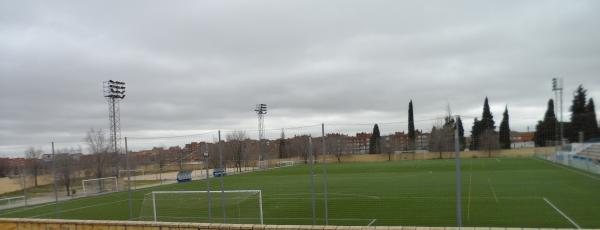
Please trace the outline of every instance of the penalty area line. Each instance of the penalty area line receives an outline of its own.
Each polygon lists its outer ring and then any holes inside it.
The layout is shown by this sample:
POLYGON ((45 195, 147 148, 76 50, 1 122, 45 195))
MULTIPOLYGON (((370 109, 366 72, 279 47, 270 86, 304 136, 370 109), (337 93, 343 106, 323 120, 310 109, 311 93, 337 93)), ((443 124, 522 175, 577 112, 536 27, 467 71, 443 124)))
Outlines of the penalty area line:
POLYGON ((581 227, 575 222, 559 209, 545 197, 543 197, 543 200, 549 205, 553 208, 560 214, 564 217, 572 224, 578 229, 581 229, 581 227))
POLYGON ((374 222, 378 219, 374 219, 366 226, 370 226, 374 223, 376 223, 374 222))

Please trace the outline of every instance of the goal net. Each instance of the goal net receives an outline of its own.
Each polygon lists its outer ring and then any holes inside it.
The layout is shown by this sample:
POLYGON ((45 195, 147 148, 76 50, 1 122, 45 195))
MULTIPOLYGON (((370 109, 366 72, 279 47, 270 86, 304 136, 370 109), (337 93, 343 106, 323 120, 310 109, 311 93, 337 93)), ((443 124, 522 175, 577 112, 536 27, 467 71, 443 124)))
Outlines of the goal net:
POLYGON ((116 177, 104 177, 106 178, 101 178, 82 180, 82 188, 84 195, 98 194, 99 193, 114 192, 118 191, 118 181, 116 177))
POLYGON ((141 208, 139 219, 146 221, 183 222, 228 223, 259 224, 263 224, 262 199, 262 195, 261 190, 226 190, 224 191, 155 191, 145 194, 141 208))
POLYGON ((0 198, 0 210, 10 208, 21 206, 24 206, 26 201, 24 196, 16 196, 14 197, 8 197, 0 198))
POLYGON ((279 161, 277 165, 279 167, 286 167, 293 166, 295 165, 295 161, 279 161))

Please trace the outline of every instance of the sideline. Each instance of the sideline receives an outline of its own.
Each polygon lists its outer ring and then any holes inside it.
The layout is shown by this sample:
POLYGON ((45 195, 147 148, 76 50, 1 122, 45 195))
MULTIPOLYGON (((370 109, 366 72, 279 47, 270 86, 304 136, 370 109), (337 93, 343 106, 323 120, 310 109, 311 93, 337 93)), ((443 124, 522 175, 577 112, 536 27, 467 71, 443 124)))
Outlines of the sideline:
POLYGON ((491 182, 491 180, 492 179, 488 178, 488 183, 492 192, 494 198, 497 204, 498 202, 499 204, 499 201, 496 195, 495 190, 491 182))
POLYGON ((366 226, 368 227, 372 225, 374 223, 376 223, 374 222, 378 219, 374 219, 366 226))
POLYGON ((587 177, 596 180, 600 180, 600 178, 583 172, 577 170, 564 165, 546 160, 539 159, 534 157, 535 158, 530 158, 532 159, 552 165, 556 167, 562 168, 587 177))
POLYGON ((543 200, 549 205, 553 208, 560 214, 564 217, 578 229, 581 229, 581 227, 570 218, 564 213, 560 210, 545 197, 543 197, 543 200))

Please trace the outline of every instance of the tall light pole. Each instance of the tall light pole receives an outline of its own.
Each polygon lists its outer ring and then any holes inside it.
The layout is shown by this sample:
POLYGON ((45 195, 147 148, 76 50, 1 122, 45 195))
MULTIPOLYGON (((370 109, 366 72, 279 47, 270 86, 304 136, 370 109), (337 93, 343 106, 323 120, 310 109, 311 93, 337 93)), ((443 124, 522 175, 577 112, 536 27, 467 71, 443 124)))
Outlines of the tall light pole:
MULTIPOLYGON (((103 82, 104 97, 105 97, 107 101, 109 106, 110 134, 110 139, 112 147, 114 154, 119 154, 121 137, 120 122, 120 109, 119 102, 125 98, 125 82, 110 80, 103 82)), ((119 165, 117 162, 117 176, 118 174, 119 165)))
POLYGON ((264 139, 264 115, 267 114, 267 105, 265 104, 257 104, 254 111, 257 113, 258 117, 258 129, 259 137, 260 157, 260 161, 264 160, 264 147, 262 143, 264 139))
POLYGON ((563 118, 563 82, 562 78, 553 78, 552 81, 552 90, 554 91, 555 95, 555 110, 559 109, 560 113, 560 121, 559 126, 556 127, 557 131, 556 136, 560 138, 560 142, 561 146, 564 145, 564 139, 563 118), (560 100, 560 104, 558 104, 558 100, 560 100))

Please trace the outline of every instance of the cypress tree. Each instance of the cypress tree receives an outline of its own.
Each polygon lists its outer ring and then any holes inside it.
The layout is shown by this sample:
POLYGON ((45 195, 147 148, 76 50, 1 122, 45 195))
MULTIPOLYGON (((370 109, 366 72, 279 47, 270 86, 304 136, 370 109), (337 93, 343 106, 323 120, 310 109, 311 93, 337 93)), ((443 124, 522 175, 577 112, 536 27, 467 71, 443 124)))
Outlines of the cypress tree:
POLYGON ((478 121, 476 117, 471 132, 471 139, 470 150, 478 150, 480 147, 480 135, 486 131, 486 130, 490 130, 495 131, 495 123, 493 119, 493 115, 491 113, 487 97, 485 97, 482 115, 481 120, 478 121))
POLYGON ((569 139, 572 142, 577 142, 579 138, 579 132, 584 132, 584 139, 588 139, 589 137, 585 135, 585 131, 587 123, 589 123, 586 118, 586 90, 580 84, 576 91, 572 102, 572 106, 570 107, 571 115, 571 119, 569 139))
POLYGON ((414 151, 415 147, 416 136, 414 124, 413 105, 412 101, 411 99, 409 103, 408 120, 408 129, 409 145, 409 149, 414 151))
POLYGON ((538 124, 536 126, 536 130, 534 136, 534 140, 537 146, 550 146, 552 141, 556 141, 556 126, 558 122, 556 116, 554 112, 554 102, 551 98, 547 104, 547 109, 545 113, 543 121, 538 121, 538 124))
POLYGON ((503 118, 500 125, 499 132, 499 139, 500 147, 503 149, 510 149, 511 147, 510 133, 509 120, 509 116, 507 107, 505 107, 505 110, 503 114, 503 118))
POLYGON ((469 149, 472 150, 478 150, 479 148, 479 136, 481 133, 481 121, 480 121, 476 118, 474 118, 473 127, 472 125, 471 134, 471 140, 469 149))
POLYGON ((587 117, 586 121, 587 125, 585 126, 586 128, 586 135, 590 138, 594 138, 599 136, 598 123, 595 111, 595 107, 594 102, 592 98, 590 98, 586 106, 586 113, 587 117))
POLYGON ((285 158, 287 157, 286 148, 287 147, 286 144, 288 143, 286 143, 284 130, 282 129, 281 133, 281 137, 279 143, 279 157, 280 159, 285 158))
POLYGON ((484 103, 483 111, 481 121, 481 125, 482 131, 485 130, 492 129, 490 130, 495 130, 495 123, 493 119, 493 115, 491 113, 490 108, 488 103, 488 99, 486 96, 484 103))
POLYGON ((379 154, 381 150, 380 145, 380 132, 377 124, 375 124, 373 130, 372 134, 370 138, 369 145, 369 153, 372 154, 379 154))
POLYGON ((460 119, 460 115, 457 119, 457 126, 459 135, 459 139, 460 149, 462 151, 466 148, 465 143, 466 141, 464 135, 464 130, 461 118, 460 119))

